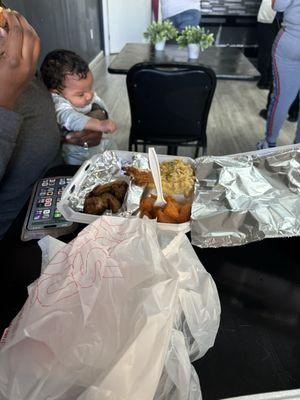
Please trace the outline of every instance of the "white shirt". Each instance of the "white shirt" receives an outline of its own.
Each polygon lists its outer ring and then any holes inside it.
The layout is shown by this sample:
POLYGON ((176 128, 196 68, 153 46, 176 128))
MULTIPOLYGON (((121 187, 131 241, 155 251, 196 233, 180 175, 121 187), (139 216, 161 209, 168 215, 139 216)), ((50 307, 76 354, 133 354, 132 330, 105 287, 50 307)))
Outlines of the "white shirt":
POLYGON ((161 0, 162 19, 165 19, 171 17, 180 13, 188 10, 195 9, 200 11, 200 0, 161 0))
POLYGON ((257 21, 261 23, 266 23, 271 24, 274 20, 276 13, 277 12, 273 10, 272 5, 272 0, 262 0, 261 5, 258 12, 257 21))

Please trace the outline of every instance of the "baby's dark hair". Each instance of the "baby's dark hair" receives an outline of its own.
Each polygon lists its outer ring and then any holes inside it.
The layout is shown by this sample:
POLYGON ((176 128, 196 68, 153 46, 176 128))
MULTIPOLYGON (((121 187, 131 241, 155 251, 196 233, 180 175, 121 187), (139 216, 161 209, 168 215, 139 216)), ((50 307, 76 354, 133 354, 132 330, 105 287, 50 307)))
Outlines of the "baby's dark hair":
POLYGON ((87 62, 81 57, 75 53, 68 50, 59 49, 51 52, 47 55, 42 63, 40 70, 42 79, 49 90, 52 89, 63 90, 65 86, 64 82, 67 75, 77 75, 81 79, 85 79, 89 71, 89 67, 87 62))

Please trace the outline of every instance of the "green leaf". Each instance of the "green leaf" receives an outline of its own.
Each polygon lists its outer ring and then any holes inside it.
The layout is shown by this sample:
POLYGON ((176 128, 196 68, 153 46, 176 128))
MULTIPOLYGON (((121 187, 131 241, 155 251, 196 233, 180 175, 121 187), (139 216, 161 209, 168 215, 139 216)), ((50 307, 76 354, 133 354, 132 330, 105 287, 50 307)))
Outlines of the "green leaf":
POLYGON ((207 30, 207 31, 199 26, 187 26, 176 39, 179 46, 180 47, 184 47, 188 45, 193 43, 201 45, 200 46, 201 50, 203 50, 213 45, 214 39, 214 35, 207 30))
POLYGON ((164 20, 166 21, 159 22, 155 22, 155 21, 150 24, 147 29, 143 34, 145 38, 150 40, 150 42, 154 44, 164 39, 173 39, 177 37, 178 33, 178 32, 171 21, 169 20, 164 20))

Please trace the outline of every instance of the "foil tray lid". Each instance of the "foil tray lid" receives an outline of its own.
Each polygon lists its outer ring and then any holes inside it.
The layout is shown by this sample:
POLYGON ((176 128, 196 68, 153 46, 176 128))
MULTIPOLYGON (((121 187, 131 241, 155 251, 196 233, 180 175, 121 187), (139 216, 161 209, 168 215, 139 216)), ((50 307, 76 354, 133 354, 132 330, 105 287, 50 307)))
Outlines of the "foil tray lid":
POLYGON ((200 247, 214 247, 242 245, 251 242, 268 238, 299 236, 300 230, 300 145, 295 145, 228 156, 207 156, 196 159, 196 182, 195 195, 192 210, 191 235, 193 244, 200 247))

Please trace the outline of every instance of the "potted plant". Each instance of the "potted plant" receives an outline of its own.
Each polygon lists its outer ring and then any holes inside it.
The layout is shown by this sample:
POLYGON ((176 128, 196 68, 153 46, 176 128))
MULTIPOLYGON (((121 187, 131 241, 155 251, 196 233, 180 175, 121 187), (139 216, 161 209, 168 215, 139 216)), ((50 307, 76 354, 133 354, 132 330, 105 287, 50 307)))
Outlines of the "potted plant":
POLYGON ((167 39, 173 39, 177 37, 178 32, 171 21, 167 20, 160 22, 152 22, 144 33, 144 38, 149 39, 151 43, 155 45, 155 49, 158 50, 163 50, 165 46, 165 43, 167 39))
POLYGON ((198 26, 187 26, 181 33, 178 37, 177 40, 179 47, 183 47, 188 46, 189 58, 194 59, 198 58, 200 50, 203 51, 212 45, 214 41, 214 37, 213 33, 209 33, 209 31, 205 31, 205 29, 198 26))

